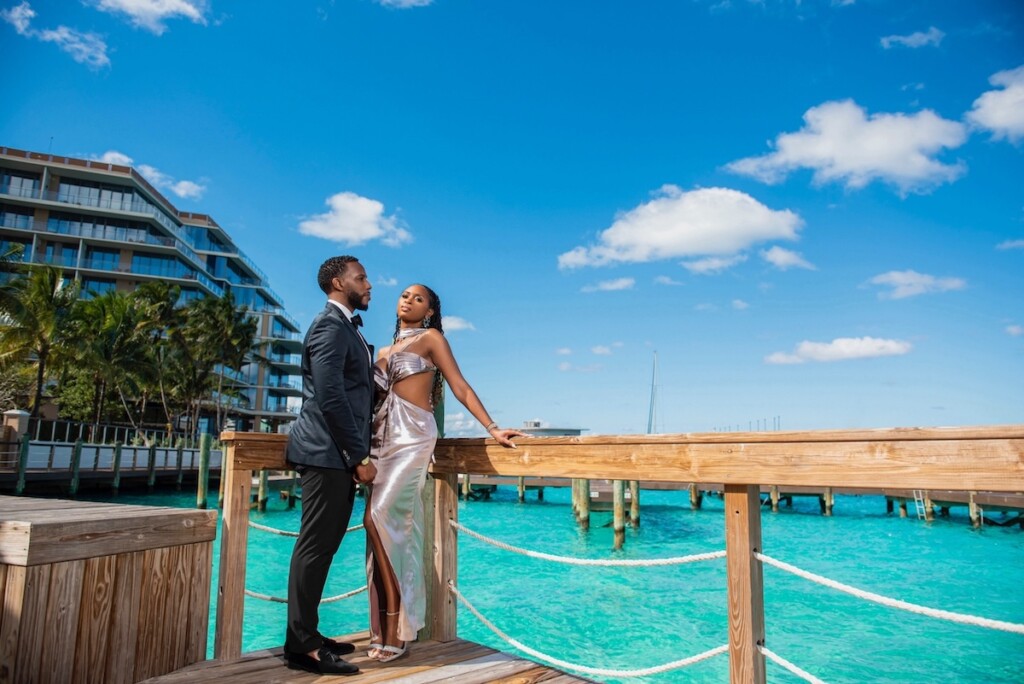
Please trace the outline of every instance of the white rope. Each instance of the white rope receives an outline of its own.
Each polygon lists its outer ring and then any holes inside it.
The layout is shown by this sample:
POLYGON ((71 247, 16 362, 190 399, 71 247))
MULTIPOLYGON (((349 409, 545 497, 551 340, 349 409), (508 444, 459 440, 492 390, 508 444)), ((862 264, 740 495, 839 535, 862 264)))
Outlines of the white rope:
POLYGON ((755 556, 763 562, 808 580, 866 600, 878 603, 882 605, 953 622, 978 626, 1020 634, 1024 634, 1024 624, 1019 624, 926 607, 861 590, 803 570, 755 551, 755 556))
MULTIPOLYGON (((260 530, 284 536, 293 537, 297 537, 299 532, 278 529, 259 524, 249 519, 248 523, 249 527, 260 530)), ((356 531, 365 527, 361 524, 346 528, 346 533, 356 531)))
POLYGON ((774 653, 764 646, 757 646, 760 652, 773 661, 797 676, 812 684, 825 684, 822 680, 810 674, 778 655, 774 653))
POLYGON ((615 560, 593 559, 585 559, 553 555, 524 549, 506 544, 480 534, 469 529, 454 520, 450 520, 450 525, 456 529, 484 542, 502 549, 534 558, 574 565, 589 566, 619 566, 646 567, 675 565, 722 558, 726 555, 725 551, 711 552, 680 557, 659 559, 621 559, 615 560))
POLYGON ((728 651, 728 645, 723 645, 688 658, 649 668, 630 670, 620 670, 593 668, 563 661, 535 650, 508 636, 484 617, 458 590, 453 583, 449 581, 449 589, 464 606, 497 636, 514 647, 542 661, 563 669, 569 669, 590 675, 614 677, 636 677, 656 674, 688 666, 721 654, 728 651))
MULTIPOLYGON (((367 586, 365 585, 360 588, 332 597, 322 599, 319 604, 325 604, 349 598, 367 590, 367 586)), ((280 603, 287 603, 287 598, 285 598, 262 594, 245 589, 244 591, 245 595, 258 599, 268 601, 280 603)))

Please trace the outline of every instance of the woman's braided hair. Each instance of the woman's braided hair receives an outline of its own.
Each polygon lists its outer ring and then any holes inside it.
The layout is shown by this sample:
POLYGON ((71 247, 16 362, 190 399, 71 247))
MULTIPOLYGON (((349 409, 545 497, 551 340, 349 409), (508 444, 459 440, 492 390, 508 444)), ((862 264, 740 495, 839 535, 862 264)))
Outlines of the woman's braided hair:
MULTIPOLYGON (((422 327, 435 329, 443 335, 441 304, 440 300, 437 294, 429 287, 420 283, 416 283, 413 285, 423 288, 426 292, 428 296, 428 306, 434 313, 424 320, 425 325, 422 327)), ((435 372, 434 383, 431 394, 431 406, 437 406, 441 399, 443 394, 443 375, 438 371, 435 372)), ((398 335, 401 325, 401 320, 396 316, 395 330, 393 339, 393 343, 398 341, 398 335)))

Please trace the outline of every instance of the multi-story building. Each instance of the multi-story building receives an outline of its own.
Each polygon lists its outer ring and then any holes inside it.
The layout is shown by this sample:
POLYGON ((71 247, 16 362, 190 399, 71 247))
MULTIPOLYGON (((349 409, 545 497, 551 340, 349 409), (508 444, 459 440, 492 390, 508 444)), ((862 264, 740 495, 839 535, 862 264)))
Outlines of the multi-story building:
POLYGON ((13 243, 22 244, 24 261, 61 266, 67 277, 77 279, 85 296, 113 289, 129 291, 149 280, 164 280, 180 286, 182 301, 232 292, 235 301, 259 320, 259 354, 270 363, 250 363, 239 372, 221 369, 241 392, 229 400, 237 429, 273 431, 294 418, 301 400, 301 339, 298 323, 284 310, 281 298, 270 288, 266 275, 209 215, 179 211, 135 169, 126 166, 0 147, 0 252, 13 243))

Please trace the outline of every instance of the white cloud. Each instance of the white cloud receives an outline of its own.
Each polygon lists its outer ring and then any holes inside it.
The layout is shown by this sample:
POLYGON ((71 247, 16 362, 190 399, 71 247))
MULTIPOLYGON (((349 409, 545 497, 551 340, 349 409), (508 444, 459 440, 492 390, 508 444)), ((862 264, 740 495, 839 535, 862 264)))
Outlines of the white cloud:
POLYGON ((924 192, 939 184, 956 180, 967 170, 964 163, 944 164, 933 157, 944 148, 956 149, 966 141, 966 126, 958 122, 943 119, 928 109, 909 115, 900 113, 867 115, 853 100, 827 102, 807 110, 803 117, 805 125, 799 132, 778 134, 774 144, 775 151, 763 156, 745 158, 728 164, 726 168, 736 173, 750 176, 769 184, 781 182, 792 171, 803 168, 812 169, 814 184, 842 182, 850 189, 862 188, 875 179, 897 186, 901 192, 924 192))
POLYGON ((710 257, 688 262, 682 262, 681 265, 692 273, 703 275, 717 274, 737 264, 747 260, 746 255, 736 255, 728 257, 710 257))
POLYGON ((132 158, 125 154, 115 150, 110 150, 95 158, 99 161, 106 163, 125 166, 130 166, 135 162, 132 158))
POLYGON ((880 39, 880 43, 884 49, 889 49, 895 46, 900 46, 912 48, 917 48, 931 45, 938 46, 946 34, 934 26, 929 28, 927 32, 915 32, 906 36, 895 35, 885 36, 880 39))
POLYGON ((327 213, 316 215, 301 222, 298 229, 300 233, 350 245, 359 245, 372 240, 379 240, 386 245, 396 247, 404 243, 412 241, 412 235, 402 225, 396 215, 384 216, 384 205, 379 201, 360 196, 352 192, 344 191, 333 195, 324 202, 331 208, 327 213))
POLYGON ((654 281, 657 285, 676 286, 680 286, 684 284, 675 280, 668 276, 657 276, 654 281))
POLYGON ((482 432, 482 428, 477 420, 465 412, 450 413, 446 412, 444 418, 444 429, 445 435, 449 437, 460 436, 476 432, 482 432))
POLYGON ((166 29, 165 20, 181 17, 202 25, 206 24, 205 12, 207 3, 202 0, 92 0, 97 9, 114 14, 125 14, 132 25, 146 29, 157 35, 161 35, 166 29))
POLYGON ((386 7, 391 7, 399 9, 403 9, 428 6, 432 4, 434 0, 374 0, 379 4, 386 7))
POLYGON ((570 348, 565 347, 557 349, 555 353, 558 355, 570 355, 572 354, 572 350, 570 348))
POLYGON ((563 372, 569 372, 572 368, 572 364, 566 361, 558 364, 558 369, 563 372))
POLYGON ((798 344, 793 353, 776 352, 764 358, 765 362, 771 364, 800 364, 808 361, 828 362, 899 355, 910 353, 912 345, 905 341, 863 337, 861 338, 838 338, 828 343, 804 341, 798 344))
POLYGON ((185 180, 177 180, 171 176, 148 164, 136 164, 133 158, 119 151, 109 150, 100 155, 90 155, 92 159, 106 163, 124 166, 132 166, 155 187, 161 190, 168 191, 181 198, 188 199, 200 199, 207 189, 206 185, 200 182, 185 180))
POLYGON ((976 127, 991 131, 995 140, 1006 138, 1015 144, 1024 138, 1024 65, 1011 70, 1001 71, 988 78, 991 84, 1003 88, 985 92, 974 101, 972 109, 966 115, 967 120, 976 127))
POLYGON ((1017 239, 1015 240, 1008 240, 1001 243, 997 245, 997 249, 1003 250, 1012 249, 1024 249, 1024 239, 1017 239))
POLYGON ((1008 325, 1005 330, 1010 335, 1015 337, 1019 336, 1024 335, 1024 326, 1018 325, 1008 325))
POLYGON ((634 278, 626 277, 607 281, 603 281, 593 285, 584 286, 581 290, 582 292, 617 291, 632 289, 636 283, 634 278))
POLYGON ((709 303, 700 303, 694 306, 694 310, 704 312, 718 311, 718 308, 716 305, 709 303))
POLYGON ((56 29, 46 29, 38 30, 31 27, 31 23, 36 14, 27 1, 9 9, 0 10, 0 18, 12 25, 18 34, 22 36, 56 44, 61 50, 69 54, 76 62, 84 64, 92 68, 99 68, 111 65, 107 52, 107 45, 98 34, 81 32, 60 24, 56 29))
POLYGON ((392 287, 397 286, 398 282, 396 278, 392 277, 388 277, 380 276, 377 281, 379 285, 388 287, 392 287))
POLYGON ((611 355, 612 351, 610 347, 603 345, 598 345, 591 348, 591 352, 596 355, 611 355))
POLYGON ((466 319, 456 316, 442 315, 442 326, 446 332, 450 332, 464 330, 476 330, 474 325, 466 319))
POLYGON ((868 282, 872 284, 892 288, 887 292, 880 293, 879 297, 885 299, 900 299, 922 294, 958 290, 966 288, 966 281, 960 278, 947 277, 942 279, 931 275, 922 274, 912 270, 892 271, 872 277, 868 282))
POLYGON ((734 309, 739 310, 744 310, 749 308, 749 304, 741 299, 734 299, 731 304, 734 309))
POLYGON ((774 246, 769 249, 760 251, 760 257, 780 270, 787 270, 791 268, 799 268, 811 270, 816 270, 815 266, 806 261, 799 253, 778 246, 774 246))
POLYGON ((665 185, 654 193, 654 199, 618 216, 613 224, 599 235, 599 244, 588 247, 580 246, 559 256, 559 268, 576 268, 586 266, 600 266, 618 262, 644 262, 679 257, 732 254, 759 242, 777 239, 794 239, 803 222, 796 214, 788 210, 776 211, 770 209, 745 193, 725 188, 710 188, 685 191, 674 185, 665 185))

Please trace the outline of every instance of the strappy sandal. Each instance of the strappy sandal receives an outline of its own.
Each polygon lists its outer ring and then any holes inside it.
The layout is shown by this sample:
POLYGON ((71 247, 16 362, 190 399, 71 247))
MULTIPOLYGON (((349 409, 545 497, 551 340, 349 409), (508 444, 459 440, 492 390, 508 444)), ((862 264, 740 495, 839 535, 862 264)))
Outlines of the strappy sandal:
POLYGON ((390 654, 377 658, 378 662, 383 663, 387 663, 398 659, 407 653, 407 643, 404 641, 402 647, 388 645, 384 645, 381 650, 383 653, 390 654))
POLYGON ((377 659, 379 652, 383 650, 384 647, 383 644, 375 643, 369 643, 367 649, 367 656, 372 659, 377 659))

